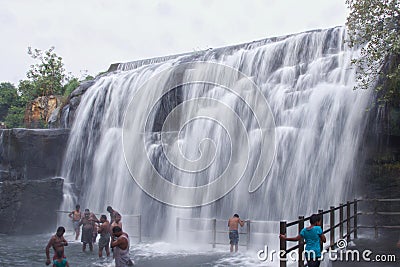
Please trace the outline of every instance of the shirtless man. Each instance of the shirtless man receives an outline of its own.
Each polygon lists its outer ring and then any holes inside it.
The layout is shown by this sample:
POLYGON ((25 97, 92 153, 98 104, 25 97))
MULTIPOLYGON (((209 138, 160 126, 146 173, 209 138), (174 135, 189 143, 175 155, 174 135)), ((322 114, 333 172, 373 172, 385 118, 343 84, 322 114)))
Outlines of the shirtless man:
POLYGON ((76 210, 72 211, 68 216, 72 219, 74 229, 76 234, 75 239, 76 240, 78 240, 80 234, 80 230, 79 223, 82 218, 82 214, 80 210, 80 204, 76 205, 76 210))
POLYGON ((94 221, 91 216, 89 209, 85 209, 84 216, 79 223, 79 226, 83 225, 82 228, 82 233, 81 242, 83 243, 82 250, 83 251, 87 250, 86 249, 86 245, 89 244, 89 247, 90 251, 93 251, 93 230, 95 222, 94 221))
POLYGON ((115 220, 116 216, 117 218, 118 216, 120 221, 122 217, 120 213, 115 210, 110 206, 109 207, 108 205, 107 210, 110 214, 110 224, 112 224, 115 220))
POLYGON ((234 214, 232 218, 229 219, 228 224, 229 230, 230 248, 230 252, 233 252, 233 246, 235 246, 235 252, 239 251, 238 250, 239 235, 238 230, 238 226, 239 224, 242 228, 243 227, 245 222, 244 221, 240 219, 238 214, 234 214))
POLYGON ((93 229, 92 239, 93 243, 96 243, 96 241, 98 233, 98 227, 96 223, 100 223, 100 221, 93 212, 90 212, 90 216, 89 216, 91 221, 95 222, 93 226, 94 226, 93 229))
POLYGON ((113 227, 113 233, 114 235, 117 239, 114 241, 112 241, 111 246, 114 250, 114 254, 115 264, 116 267, 120 267, 133 266, 134 264, 129 255, 129 238, 127 234, 121 231, 123 230, 118 226, 113 227))
POLYGON ((99 247, 99 249, 98 253, 99 257, 103 257, 102 256, 103 247, 105 249, 107 257, 111 256, 110 255, 109 243, 110 241, 110 231, 109 233, 110 225, 106 215, 101 215, 101 216, 100 220, 101 224, 98 229, 98 233, 100 234, 100 238, 98 243, 99 247))
POLYGON ((114 241, 115 241, 116 238, 113 233, 113 229, 116 227, 118 227, 122 229, 122 222, 120 221, 121 219, 121 217, 117 215, 115 218, 115 221, 112 223, 111 224, 109 229, 111 236, 111 240, 114 241))
POLYGON ((62 252, 62 255, 64 255, 64 246, 66 246, 69 244, 68 243, 63 236, 63 235, 65 232, 65 228, 61 226, 59 227, 58 228, 56 234, 51 237, 46 247, 46 256, 47 260, 46 261, 46 265, 50 265, 51 261, 50 260, 50 247, 53 247, 55 255, 54 254, 53 260, 57 258, 57 252, 62 252))

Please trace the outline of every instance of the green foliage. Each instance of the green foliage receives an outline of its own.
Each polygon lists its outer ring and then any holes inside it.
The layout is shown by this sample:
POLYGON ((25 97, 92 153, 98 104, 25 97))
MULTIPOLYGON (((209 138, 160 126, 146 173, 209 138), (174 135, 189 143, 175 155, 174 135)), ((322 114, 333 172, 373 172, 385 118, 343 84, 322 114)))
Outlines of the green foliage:
POLYGON ((8 113, 6 117, 5 118, 5 123, 7 128, 15 128, 24 127, 24 119, 25 107, 11 106, 8 111, 8 113))
POLYGON ((66 78, 64 66, 63 62, 61 57, 57 55, 54 51, 54 47, 52 47, 48 50, 43 52, 42 50, 37 49, 33 49, 33 51, 31 47, 28 47, 28 54, 34 59, 40 61, 32 66, 31 64, 29 71, 27 72, 27 76, 32 85, 30 94, 35 97, 40 96, 57 94, 58 95, 63 95, 64 91, 64 87, 63 84, 66 78))
POLYGON ((19 83, 18 88, 19 89, 17 89, 20 96, 21 101, 25 103, 25 104, 32 100, 36 98, 37 96, 36 92, 34 90, 34 86, 35 86, 33 82, 29 80, 21 80, 19 83))
POLYGON ((4 121, 10 107, 14 105, 14 106, 18 106, 19 104, 19 97, 17 91, 17 90, 13 84, 6 82, 2 82, 4 83, 0 83, 0 121, 4 121))
POLYGON ((67 84, 65 84, 64 89, 64 96, 67 97, 71 94, 71 92, 77 88, 80 84, 79 80, 75 77, 73 77, 68 80, 67 84))
POLYGON ((95 79, 94 78, 94 77, 90 75, 87 75, 83 81, 87 81, 95 79))
POLYGON ((376 87, 379 92, 379 104, 389 104, 393 106, 398 106, 400 102, 400 4, 398 0, 345 0, 350 10, 346 24, 348 29, 349 43, 350 47, 361 47, 361 56, 353 61, 357 69, 357 79, 358 83, 356 88, 365 89, 376 87))

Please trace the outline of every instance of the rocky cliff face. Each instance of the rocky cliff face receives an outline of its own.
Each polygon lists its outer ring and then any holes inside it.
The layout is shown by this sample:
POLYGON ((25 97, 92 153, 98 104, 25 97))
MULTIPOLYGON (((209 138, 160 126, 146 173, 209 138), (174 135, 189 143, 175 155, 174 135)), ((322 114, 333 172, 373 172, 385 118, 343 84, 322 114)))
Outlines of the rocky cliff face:
POLYGON ((63 197, 63 178, 48 178, 48 179, 24 181, 23 180, 13 181, 7 181, 0 183, 0 233, 11 234, 28 234, 45 232, 49 232, 55 229, 56 225, 57 217, 56 211, 59 207, 63 197))
POLYGON ((59 114, 53 119, 50 120, 49 125, 52 128, 57 127, 70 128, 75 118, 75 113, 80 103, 82 95, 87 91, 88 87, 89 88, 94 84, 95 80, 89 80, 91 81, 86 81, 81 83, 79 87, 74 90, 69 97, 69 98, 66 105, 61 109, 59 114))
POLYGON ((35 180, 57 176, 62 164, 62 159, 67 143, 69 132, 67 129, 56 129, 52 130, 48 129, 9 129, 7 130, 0 130, 0 182, 7 180, 15 181, 16 180, 35 180))
POLYGON ((54 178, 59 174, 69 134, 68 129, 8 129, 6 130, 0 130, 0 233, 33 233, 48 232, 54 230, 57 218, 56 211, 61 203, 63 195, 63 178, 54 178))
POLYGON ((62 103, 62 96, 57 96, 52 95, 46 96, 39 97, 34 100, 28 104, 25 114, 24 122, 26 127, 33 128, 43 128, 44 123, 48 123, 51 117, 55 110, 59 109, 62 103))

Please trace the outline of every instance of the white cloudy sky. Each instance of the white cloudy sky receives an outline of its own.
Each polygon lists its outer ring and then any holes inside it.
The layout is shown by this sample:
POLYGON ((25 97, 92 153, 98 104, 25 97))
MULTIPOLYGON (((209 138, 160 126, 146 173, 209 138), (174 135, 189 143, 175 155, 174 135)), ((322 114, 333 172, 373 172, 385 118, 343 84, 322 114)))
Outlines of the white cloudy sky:
POLYGON ((63 57, 66 69, 78 77, 83 69, 94 75, 109 68, 109 64, 117 62, 126 62, 140 59, 229 45, 309 30, 344 25, 348 12, 345 5, 345 0, 168 0, 31 0, 0 0, 0 56, 1 60, 0 71, 0 82, 7 81, 17 84, 19 80, 23 79, 32 61, 27 54, 27 46, 44 50, 56 46, 55 52, 63 57))

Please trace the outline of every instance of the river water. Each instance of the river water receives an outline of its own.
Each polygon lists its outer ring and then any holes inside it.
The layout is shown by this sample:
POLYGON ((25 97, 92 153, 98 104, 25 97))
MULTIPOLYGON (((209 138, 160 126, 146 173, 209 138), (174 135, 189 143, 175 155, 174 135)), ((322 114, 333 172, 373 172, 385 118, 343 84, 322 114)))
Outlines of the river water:
MULTIPOLYGON (((280 266, 276 258, 269 258, 265 261, 260 261, 257 256, 258 249, 247 250, 241 246, 239 253, 235 254, 229 254, 229 245, 223 246, 218 246, 214 249, 209 246, 204 246, 191 244, 181 245, 180 246, 166 242, 138 243, 132 242, 130 248, 131 256, 135 262, 135 266, 157 267, 162 266, 168 267, 205 266, 280 266)), ((14 236, 0 235, 0 267, 34 267, 45 266, 45 247, 52 234, 42 234, 44 235, 14 236)), ((355 249, 354 245, 361 251, 368 249, 373 252, 371 258, 377 255, 395 255, 395 262, 367 262, 362 260, 350 262, 337 261, 335 262, 324 261, 320 266, 331 267, 353 266, 357 267, 366 266, 396 267, 400 261, 400 250, 395 247, 398 235, 397 231, 388 231, 381 233, 379 239, 372 239, 373 232, 364 231, 356 241, 350 243, 349 249, 355 249)), ((108 258, 99 258, 97 254, 98 249, 95 243, 93 252, 88 251, 84 252, 81 251, 81 243, 73 241, 74 237, 73 232, 67 232, 65 236, 69 244, 64 250, 71 267, 89 267, 93 266, 110 267, 115 266, 112 257, 108 258)), ((289 262, 288 266, 297 266, 297 263, 289 262)))
MULTIPOLYGON (((222 246, 212 249, 211 246, 182 245, 178 246, 170 243, 162 242, 158 242, 148 243, 144 242, 139 244, 132 242, 130 250, 131 256, 135 262, 135 266, 204 266, 261 266, 262 262, 257 259, 257 251, 253 250, 245 251, 230 255, 228 241, 226 246, 222 246)), ((45 266, 45 247, 52 234, 42 234, 44 235, 14 236, 0 235, 0 266, 15 267, 34 267, 45 266)), ((71 266, 82 267, 99 266, 108 267, 115 266, 112 257, 108 258, 104 257, 99 259, 97 252, 98 248, 96 243, 93 252, 81 252, 82 246, 80 242, 73 241, 75 235, 71 232, 67 232, 65 236, 69 244, 65 249, 65 254, 71 266)))

